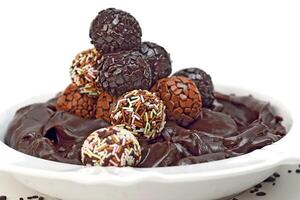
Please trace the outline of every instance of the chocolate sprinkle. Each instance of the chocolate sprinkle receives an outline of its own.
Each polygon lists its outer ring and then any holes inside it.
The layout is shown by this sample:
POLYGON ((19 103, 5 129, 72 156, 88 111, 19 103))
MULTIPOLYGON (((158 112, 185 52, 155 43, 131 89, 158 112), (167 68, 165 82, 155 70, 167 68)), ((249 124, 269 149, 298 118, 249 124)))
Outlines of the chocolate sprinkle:
POLYGON ((8 198, 5 196, 0 196, 0 200, 6 200, 8 198))
POLYGON ((273 174, 274 177, 279 178, 280 176, 280 174, 276 172, 273 174))
POLYGON ((267 194, 264 192, 257 192, 256 195, 259 196, 265 196, 267 194))

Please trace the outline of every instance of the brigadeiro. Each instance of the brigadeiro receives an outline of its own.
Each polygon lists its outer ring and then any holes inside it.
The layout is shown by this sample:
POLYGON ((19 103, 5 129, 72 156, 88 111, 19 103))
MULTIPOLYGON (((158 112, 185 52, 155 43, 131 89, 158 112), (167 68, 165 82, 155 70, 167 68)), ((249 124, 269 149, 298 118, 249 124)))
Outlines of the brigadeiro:
POLYGON ((171 61, 169 53, 162 47, 154 43, 150 42, 143 42, 141 48, 140 52, 144 55, 145 60, 149 63, 152 71, 152 82, 153 84, 158 80, 162 78, 168 77, 171 73, 172 72, 171 61))
POLYGON ((179 76, 172 76, 172 77, 160 79, 152 88, 151 91, 156 93, 163 101, 166 106, 167 119, 178 122, 176 123, 183 126, 188 125, 200 116, 202 104, 201 100, 201 96, 199 91, 197 87, 193 81, 185 77, 179 76))
POLYGON ((126 50, 134 50, 132 49, 139 50, 141 43, 142 31, 138 22, 132 15, 124 11, 113 8, 111 8, 104 10, 100 11, 96 17, 92 22, 90 28, 90 32, 89 34, 91 39, 91 43, 95 46, 98 51, 105 53, 109 53, 121 51, 126 50))
POLYGON ((202 103, 203 107, 210 108, 212 107, 215 97, 214 96, 214 86, 210 75, 205 72, 204 70, 197 68, 186 68, 175 73, 174 76, 183 76, 188 78, 192 80, 196 85, 201 95, 202 99, 202 103))
POLYGON ((136 166, 140 162, 141 158, 141 148, 139 142, 131 132, 125 129, 121 128, 117 126, 112 126, 100 129, 95 131, 87 137, 82 146, 81 151, 81 160, 84 165, 91 166, 116 166, 114 167, 136 166))
POLYGON ((95 69, 97 68, 97 63, 101 57, 101 54, 94 48, 80 52, 73 61, 71 66, 70 71, 71 78, 74 84, 78 85, 79 91, 83 94, 88 94, 92 96, 98 96, 102 91, 102 90, 95 81, 98 79, 99 72, 95 69))
POLYGON ((127 52, 122 52, 107 54, 103 55, 100 61, 98 69, 99 69, 99 83, 102 88, 109 93, 114 96, 120 96, 126 92, 136 89, 144 89, 148 90, 151 86, 151 70, 149 65, 144 59, 141 53, 137 51, 125 51, 127 52))
POLYGON ((111 114, 111 118, 112 124, 117 125, 117 124, 122 125, 125 129, 129 130, 137 137, 141 139, 152 139, 159 135, 159 134, 163 129, 165 125, 166 121, 165 106, 162 100, 154 94, 146 90, 134 90, 127 93, 119 98, 115 106, 112 110, 111 114))
POLYGON ((80 117, 88 119, 93 118, 95 118, 96 102, 98 100, 86 94, 82 94, 79 92, 79 88, 74 84, 70 84, 59 96, 57 101, 57 105, 56 106, 58 110, 66 111, 70 113, 74 114, 80 117))
POLYGON ((97 101, 96 112, 96 118, 104 119, 105 121, 109 123, 111 122, 110 118, 111 110, 114 104, 117 100, 115 97, 104 91, 99 96, 97 101))

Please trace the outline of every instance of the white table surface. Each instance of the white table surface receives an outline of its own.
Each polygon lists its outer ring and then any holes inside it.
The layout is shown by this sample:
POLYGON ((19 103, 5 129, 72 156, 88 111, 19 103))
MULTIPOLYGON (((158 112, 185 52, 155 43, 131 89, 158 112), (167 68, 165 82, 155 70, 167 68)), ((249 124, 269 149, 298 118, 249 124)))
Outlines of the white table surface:
MULTIPOLYGON (((262 187, 259 191, 265 192, 267 194, 264 196, 256 196, 255 193, 250 193, 251 189, 234 198, 238 200, 296 200, 300 200, 300 192, 299 188, 300 182, 300 174, 295 173, 295 170, 298 169, 298 165, 287 165, 282 167, 278 171, 280 177, 276 179, 276 185, 274 186, 270 183, 262 183, 262 187), (288 174, 288 170, 292 170, 292 172, 288 174)), ((26 197, 36 195, 45 197, 45 200, 55 200, 55 198, 47 197, 24 186, 15 181, 11 175, 3 173, 0 173, 0 195, 6 195, 8 200, 19 200, 20 196, 26 199, 26 197)))

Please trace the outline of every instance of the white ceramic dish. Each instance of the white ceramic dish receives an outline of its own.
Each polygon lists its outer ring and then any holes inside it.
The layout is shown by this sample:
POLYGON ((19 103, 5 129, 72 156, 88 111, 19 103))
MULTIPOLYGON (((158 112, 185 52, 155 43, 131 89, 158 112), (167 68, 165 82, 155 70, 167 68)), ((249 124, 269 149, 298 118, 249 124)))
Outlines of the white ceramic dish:
MULTIPOLYGON (((218 90, 226 93, 235 93, 239 95, 246 95, 250 93, 256 97, 271 102, 275 109, 275 112, 284 117, 284 124, 288 130, 288 135, 278 142, 264 148, 242 156, 225 160, 187 166, 158 168, 137 169, 129 168, 110 168, 86 167, 60 163, 44 160, 23 154, 12 149, 0 141, 0 151, 1 161, 0 170, 11 173, 18 181, 42 193, 66 200, 79 200, 83 199, 92 200, 122 200, 126 199, 131 200, 181 200, 185 199, 192 200, 204 200, 217 199, 230 196, 245 190, 250 187, 262 181, 275 171, 280 166, 287 163, 296 162, 300 162, 300 147, 297 147, 295 141, 299 140, 297 133, 299 129, 297 125, 292 123, 293 114, 289 112, 287 107, 271 98, 263 96, 251 91, 243 90, 231 87, 217 87, 218 90)), ((3 140, 7 125, 12 118, 16 110, 22 106, 36 102, 44 101, 53 96, 46 95, 41 97, 32 99, 17 106, 13 106, 10 110, 3 112, 1 109, 0 120, 0 139, 3 140)))

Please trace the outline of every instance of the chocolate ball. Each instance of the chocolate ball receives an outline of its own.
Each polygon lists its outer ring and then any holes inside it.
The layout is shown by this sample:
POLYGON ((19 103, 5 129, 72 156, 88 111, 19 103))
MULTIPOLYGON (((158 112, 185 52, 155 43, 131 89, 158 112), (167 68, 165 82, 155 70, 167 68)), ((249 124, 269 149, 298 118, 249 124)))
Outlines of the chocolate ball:
POLYGON ((129 91, 136 89, 149 89, 151 86, 151 70, 149 65, 138 51, 125 51, 127 52, 122 52, 103 55, 99 65, 99 83, 103 89, 109 93, 114 96, 119 96, 129 91))
POLYGON ((210 108, 212 107, 215 97, 214 96, 214 86, 212 81, 210 75, 205 72, 204 70, 197 68, 186 68, 175 73, 174 76, 183 76, 188 78, 192 80, 196 85, 201 95, 202 99, 202 103, 203 107, 210 108))
POLYGON ((79 92, 79 88, 74 84, 70 84, 58 97, 56 106, 57 110, 65 111, 76 115, 80 117, 88 119, 93 118, 95 118, 96 103, 96 99, 86 94, 82 94, 79 92))
POLYGON ((111 123, 110 114, 111 116, 111 110, 114 104, 116 103, 117 99, 113 96, 112 96, 108 93, 104 91, 99 96, 97 101, 96 112, 96 118, 99 118, 104 120, 109 123, 111 123))
POLYGON ((146 90, 134 90, 127 93, 119 98, 115 106, 112 110, 111 114, 111 118, 112 124, 116 125, 118 124, 126 129, 131 131, 136 137, 146 139, 152 139, 159 135, 159 134, 163 129, 166 123, 165 118, 165 106, 161 100, 154 94, 146 90))
POLYGON ((134 50, 132 49, 139 50, 141 43, 142 32, 139 24, 137 20, 133 16, 128 13, 124 11, 113 8, 110 8, 105 10, 100 11, 94 20, 92 21, 89 34, 91 39, 91 43, 95 46, 98 51, 105 53, 109 53, 121 51, 126 50, 134 50))
POLYGON ((201 96, 198 89, 193 81, 185 77, 177 76, 172 76, 174 77, 164 78, 159 80, 153 87, 151 91, 156 93, 163 101, 166 106, 167 119, 172 121, 176 121, 178 125, 187 126, 192 122, 200 116, 201 112, 202 103, 201 102, 201 96))
POLYGON ((154 43, 150 42, 143 42, 141 46, 141 50, 140 51, 144 56, 145 60, 149 63, 152 71, 152 82, 153 84, 158 80, 162 78, 168 77, 171 73, 172 72, 171 61, 169 53, 162 47, 154 43))
POLYGON ((81 151, 81 160, 84 165, 91 166, 112 166, 119 167, 132 166, 136 166, 140 162, 141 158, 141 148, 139 142, 131 132, 125 129, 121 128, 117 126, 111 126, 109 127, 100 129, 95 131, 87 137, 82 146, 81 151))
POLYGON ((76 55, 75 59, 74 59, 70 68, 70 73, 73 83, 77 85, 81 94, 88 94, 92 96, 98 96, 102 91, 102 90, 96 82, 98 78, 99 73, 97 69, 97 63, 101 57, 100 53, 94 48, 93 49, 89 49, 85 51, 83 51, 76 55))

